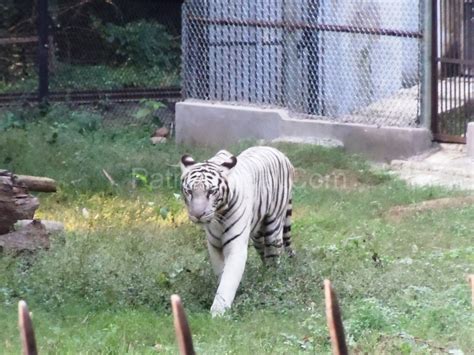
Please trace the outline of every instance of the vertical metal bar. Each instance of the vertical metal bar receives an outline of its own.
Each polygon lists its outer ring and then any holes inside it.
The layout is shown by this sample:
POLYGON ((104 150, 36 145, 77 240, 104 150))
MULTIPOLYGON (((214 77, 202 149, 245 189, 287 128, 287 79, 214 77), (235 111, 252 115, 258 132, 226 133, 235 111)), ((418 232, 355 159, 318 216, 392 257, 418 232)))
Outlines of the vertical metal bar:
MULTIPOLYGON (((467 28, 468 24, 467 19, 468 4, 464 2, 463 7, 463 15, 461 21, 463 21, 463 27, 462 36, 464 45, 463 50, 463 55, 464 59, 469 59, 466 54, 468 53, 466 50, 469 42, 467 28)), ((460 68, 461 69, 461 73, 463 89, 463 96, 464 100, 463 111, 463 116, 467 119, 469 112, 469 102, 467 99, 467 95, 466 84, 467 80, 466 75, 466 70, 467 66, 463 63, 460 68)), ((466 128, 467 130, 467 125, 466 128)))
POLYGON ((431 20, 433 8, 433 0, 425 0, 422 7, 423 19, 423 51, 422 58, 423 62, 422 66, 421 91, 421 115, 420 124, 426 128, 429 128, 432 124, 434 120, 432 109, 432 88, 434 84, 432 80, 432 73, 435 69, 432 58, 432 37, 434 31, 432 27, 432 20, 431 20))
MULTIPOLYGON (((460 123, 460 129, 459 134, 462 136, 465 131, 465 127, 464 120, 465 122, 464 107, 464 96, 462 90, 462 61, 458 66, 457 80, 458 86, 459 103, 459 107, 458 111, 461 118, 460 123)), ((463 19, 463 5, 461 1, 457 0, 458 9, 457 13, 457 17, 459 46, 459 53, 458 55, 460 60, 463 60, 462 50, 464 46, 462 45, 463 37, 462 33, 463 23, 462 25, 463 19)))
MULTIPOLYGON (((453 129, 453 133, 457 135, 459 132, 459 122, 460 124, 459 115, 459 94, 457 89, 458 79, 458 75, 459 65, 455 64, 453 67, 453 79, 452 83, 453 87, 453 129)), ((458 28, 459 24, 458 22, 457 9, 458 1, 454 0, 452 9, 453 29, 453 34, 454 44, 453 46, 454 50, 453 57, 456 58, 458 57, 459 44, 458 37, 458 28)))
MULTIPOLYGON (((442 8, 440 8, 439 16, 442 22, 440 22, 441 28, 440 27, 441 37, 440 50, 439 57, 442 58, 446 55, 447 49, 447 44, 448 40, 446 35, 448 31, 448 26, 447 9, 447 0, 442 0, 442 8)), ((440 62, 440 72, 442 81, 440 85, 439 99, 441 99, 441 108, 440 112, 446 112, 448 107, 447 106, 446 94, 448 90, 447 73, 447 64, 440 62)))
MULTIPOLYGON (((453 39, 452 32, 452 3, 447 0, 445 0, 448 4, 447 8, 448 28, 447 36, 448 36, 447 46, 448 51, 445 55, 446 57, 451 58, 452 48, 452 43, 453 39)), ((448 70, 447 69, 448 83, 447 81, 448 87, 447 97, 448 103, 448 110, 451 111, 452 109, 452 80, 450 80, 451 75, 452 77, 453 69, 453 64, 447 64, 448 70)))
POLYGON ((434 134, 438 133, 438 87, 437 82, 438 78, 437 71, 437 10, 438 0, 425 0, 424 23, 424 37, 425 45, 423 79, 424 83, 423 83, 422 124, 425 127, 431 127, 432 133, 434 134))
MULTIPOLYGON (((472 59, 470 55, 474 54, 474 50, 471 46, 474 42, 470 34, 474 32, 474 23, 470 20, 474 19, 474 4, 466 3, 465 5, 467 14, 465 24, 465 26, 470 25, 466 30, 465 43, 467 47, 466 50, 466 59, 472 59)), ((473 85, 473 80, 472 65, 466 65, 466 70, 465 79, 467 83, 467 94, 466 101, 469 105, 467 115, 474 113, 474 103, 471 98, 471 85, 473 85)))
MULTIPOLYGON (((319 45, 320 35, 319 31, 315 30, 308 30, 308 32, 304 34, 308 41, 307 46, 308 50, 309 72, 309 86, 311 90, 309 106, 309 112, 312 114, 321 115, 321 110, 318 98, 320 90, 320 79, 318 71, 320 65, 318 49, 319 45)), ((321 5, 319 1, 309 1, 309 15, 317 21, 319 20, 319 13, 321 5)))
POLYGON ((49 20, 48 11, 48 0, 38 0, 37 6, 38 24, 38 35, 39 39, 38 44, 38 67, 39 77, 38 90, 39 102, 46 102, 48 98, 49 90, 48 55, 49 57, 48 32, 48 18, 49 20))

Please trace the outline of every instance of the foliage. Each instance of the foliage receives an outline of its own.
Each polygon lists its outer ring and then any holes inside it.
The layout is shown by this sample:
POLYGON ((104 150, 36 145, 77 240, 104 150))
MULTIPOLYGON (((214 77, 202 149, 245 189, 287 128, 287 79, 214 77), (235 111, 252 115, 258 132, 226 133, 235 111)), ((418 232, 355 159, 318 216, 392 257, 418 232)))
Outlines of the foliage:
MULTIPOLYGON (((96 89, 117 89, 131 87, 151 88, 170 86, 178 86, 180 81, 178 72, 166 71, 158 67, 142 68, 130 66, 124 67, 114 67, 103 65, 74 65, 60 64, 54 74, 50 78, 50 89, 55 90, 96 89)), ((38 81, 37 74, 29 70, 20 80, 12 81, 2 81, 0 77, 0 93, 15 92, 32 92, 37 89, 38 81)))
MULTIPOLYGON (((382 172, 374 171, 360 158, 346 155, 344 151, 304 145, 279 144, 299 170, 294 197, 294 241, 297 259, 283 259, 278 271, 263 269, 256 253, 251 248, 245 276, 232 311, 224 319, 211 320, 208 312, 216 285, 208 260, 202 230, 188 222, 179 193, 179 156, 191 151, 197 160, 209 157, 214 151, 169 143, 153 146, 148 142, 149 126, 116 127, 99 124, 96 129, 81 132, 78 117, 101 113, 85 109, 75 112, 62 105, 53 106, 39 121, 39 112, 22 127, 10 127, 7 132, 0 132, 0 165, 19 173, 49 176, 58 180, 61 190, 53 195, 41 195, 40 218, 65 221, 67 231, 54 239, 52 248, 33 257, 0 256, 0 346, 8 353, 18 353, 19 341, 15 320, 17 299, 25 298, 33 311, 40 351, 44 353, 177 353, 168 303, 170 294, 179 293, 189 314, 197 351, 201 353, 328 353, 329 347, 321 286, 323 278, 330 278, 340 298, 350 349, 353 353, 435 353, 457 349, 469 352, 474 346, 471 335, 474 322, 465 274, 472 273, 474 207, 423 212, 397 222, 389 221, 383 216, 392 207, 461 193, 433 188, 412 188, 382 172), (310 185, 313 176, 330 176, 335 171, 348 176, 347 184, 310 185), (113 187, 101 172, 106 170, 119 185, 113 187), (47 143, 55 129, 58 133, 55 144, 47 143)), ((245 148, 248 144, 229 147, 236 152, 245 148)))
POLYGON ((9 111, 11 110, 5 110, 0 116, 0 131, 6 131, 13 128, 25 128, 25 118, 21 115, 16 115, 15 112, 9 111))
POLYGON ((165 26, 158 23, 146 21, 142 21, 132 22, 122 26, 111 23, 102 24, 98 22, 96 25, 104 40, 111 45, 114 50, 115 58, 121 63, 134 66, 148 68, 153 67, 157 67, 163 70, 170 70, 174 71, 179 70, 179 40, 170 35, 166 30, 165 26))
MULTIPOLYGON (((87 11, 94 7, 79 5, 78 13, 84 11, 83 16, 61 17, 65 22, 63 27, 59 22, 56 28, 55 43, 50 65, 50 90, 81 89, 110 89, 132 87, 158 87, 179 85, 180 55, 180 38, 170 34, 164 26, 155 22, 142 20, 121 25, 106 21, 87 11), (77 39, 78 31, 84 31, 88 38, 79 44, 69 38, 77 39), (88 54, 83 54, 85 46, 88 54), (62 31, 74 31, 71 34, 62 31), (73 25, 78 20, 80 24, 73 25)), ((37 69, 35 64, 36 46, 11 45, 5 46, 0 59, 0 93, 37 91, 38 83, 37 69)), ((26 15, 32 13, 30 8, 27 12, 22 1, 16 3, 9 1, 0 5, 0 35, 10 36, 19 34, 9 32, 2 25, 5 17, 5 24, 15 21, 30 25, 35 21, 25 19, 26 15)), ((67 14, 67 7, 77 8, 74 2, 65 5, 61 12, 67 14)))
MULTIPOLYGON (((18 37, 24 35, 30 35, 35 32, 36 22, 30 18, 32 10, 32 2, 28 0, 2 0, 0 3, 0 37, 18 37)), ((29 58, 34 55, 36 48, 33 46, 17 45, 2 45, 0 53, 0 88, 2 81, 12 81, 23 80, 28 76, 34 65, 29 58)))
POLYGON ((5 0, 0 3, 0 35, 6 34, 9 27, 14 25, 20 15, 20 11, 15 5, 13 0, 5 0))
POLYGON ((155 100, 145 99, 140 101, 140 109, 136 112, 135 117, 138 120, 148 119, 152 122, 157 125, 162 125, 159 117, 158 110, 165 107, 164 104, 155 100))

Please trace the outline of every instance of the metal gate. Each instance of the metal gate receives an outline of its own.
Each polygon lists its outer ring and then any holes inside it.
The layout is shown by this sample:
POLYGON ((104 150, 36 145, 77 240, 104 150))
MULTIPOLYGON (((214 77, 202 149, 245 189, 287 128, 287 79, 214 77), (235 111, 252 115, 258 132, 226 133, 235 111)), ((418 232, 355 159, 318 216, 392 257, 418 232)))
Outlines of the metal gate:
POLYGON ((433 111, 432 124, 433 135, 436 140, 443 142, 465 143, 466 139, 467 123, 474 120, 474 0, 433 0, 434 19, 433 34, 433 47, 436 52, 433 56, 434 60, 433 69, 434 84, 432 94, 433 111))

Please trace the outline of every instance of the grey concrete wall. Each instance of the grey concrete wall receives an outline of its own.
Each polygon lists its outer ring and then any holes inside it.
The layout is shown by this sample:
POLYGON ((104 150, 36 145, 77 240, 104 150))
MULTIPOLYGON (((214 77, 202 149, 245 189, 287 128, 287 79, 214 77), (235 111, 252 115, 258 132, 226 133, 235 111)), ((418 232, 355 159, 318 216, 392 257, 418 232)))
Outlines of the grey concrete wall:
POLYGON ((176 141, 180 143, 224 147, 243 139, 255 139, 268 141, 277 140, 302 141, 328 141, 340 142, 348 152, 361 154, 376 161, 390 161, 394 159, 406 158, 420 153, 430 148, 432 139, 430 130, 423 128, 407 128, 379 127, 370 125, 335 123, 320 120, 292 118, 285 109, 265 108, 190 100, 176 104, 176 141))
POLYGON ((474 160, 474 122, 470 122, 468 123, 466 139, 467 147, 467 156, 474 160))

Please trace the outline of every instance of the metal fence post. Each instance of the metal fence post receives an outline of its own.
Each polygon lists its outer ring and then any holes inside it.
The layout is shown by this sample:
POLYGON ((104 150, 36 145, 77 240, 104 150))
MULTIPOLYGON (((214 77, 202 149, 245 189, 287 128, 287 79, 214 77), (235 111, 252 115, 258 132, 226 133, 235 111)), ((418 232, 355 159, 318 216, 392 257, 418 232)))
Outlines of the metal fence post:
POLYGON ((38 90, 39 102, 46 102, 48 98, 49 88, 49 83, 48 60, 49 54, 48 31, 49 24, 48 7, 48 0, 38 0, 37 6, 38 20, 38 69, 39 77, 38 90))
POLYGON ((436 27, 433 30, 433 11, 436 5, 436 0, 424 0, 423 5, 423 53, 422 52, 423 60, 421 88, 421 125, 426 128, 430 129, 432 124, 433 96, 433 73, 435 69, 433 66, 433 46, 436 46, 436 43, 433 43, 433 33, 436 27))

